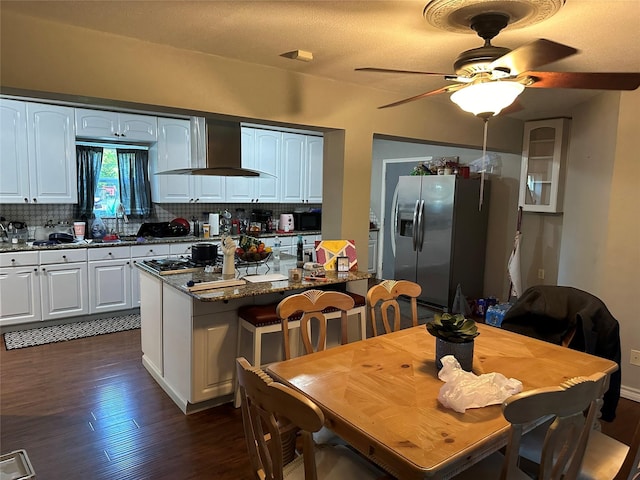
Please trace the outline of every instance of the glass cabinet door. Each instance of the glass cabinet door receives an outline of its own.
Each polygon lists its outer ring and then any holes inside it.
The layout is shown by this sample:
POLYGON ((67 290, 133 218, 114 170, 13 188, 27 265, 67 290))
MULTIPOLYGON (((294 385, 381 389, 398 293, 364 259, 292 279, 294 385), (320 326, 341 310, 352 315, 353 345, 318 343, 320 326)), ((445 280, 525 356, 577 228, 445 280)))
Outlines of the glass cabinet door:
POLYGON ((556 213, 562 210, 562 187, 566 149, 566 140, 568 132, 568 119, 554 119, 526 123, 524 137, 520 192, 520 204, 525 211, 556 213))

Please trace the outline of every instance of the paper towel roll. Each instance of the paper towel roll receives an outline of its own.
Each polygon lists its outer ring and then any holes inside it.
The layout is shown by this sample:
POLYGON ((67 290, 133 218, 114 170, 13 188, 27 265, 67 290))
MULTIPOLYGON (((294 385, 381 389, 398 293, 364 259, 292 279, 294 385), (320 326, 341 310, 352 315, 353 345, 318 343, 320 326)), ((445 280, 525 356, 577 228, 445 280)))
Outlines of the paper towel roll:
POLYGON ((219 235, 219 228, 220 224, 219 219, 219 214, 215 213, 210 213, 209 215, 210 235, 219 235))

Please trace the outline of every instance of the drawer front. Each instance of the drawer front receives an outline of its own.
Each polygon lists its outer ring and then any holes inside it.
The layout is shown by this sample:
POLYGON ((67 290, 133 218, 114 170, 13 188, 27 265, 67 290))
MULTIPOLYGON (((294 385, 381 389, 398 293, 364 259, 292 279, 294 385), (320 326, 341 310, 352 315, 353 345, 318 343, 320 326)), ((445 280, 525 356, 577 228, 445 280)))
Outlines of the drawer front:
POLYGON ((170 245, 170 253, 173 255, 191 255, 191 248, 193 244, 191 243, 175 243, 170 245))
POLYGON ((24 266, 31 265, 38 265, 39 261, 38 252, 34 251, 30 251, 26 252, 8 252, 0 254, 0 267, 24 266))
POLYGON ((170 248, 169 244, 154 244, 152 245, 139 245, 131 246, 131 258, 161 256, 170 254, 170 248))
POLYGON ((89 261, 111 260, 118 259, 123 259, 130 258, 130 246, 120 247, 112 247, 104 247, 89 249, 89 261))
POLYGON ((77 249, 68 249, 44 251, 40 251, 40 264, 56 264, 80 262, 86 262, 87 258, 87 250, 83 248, 77 249))

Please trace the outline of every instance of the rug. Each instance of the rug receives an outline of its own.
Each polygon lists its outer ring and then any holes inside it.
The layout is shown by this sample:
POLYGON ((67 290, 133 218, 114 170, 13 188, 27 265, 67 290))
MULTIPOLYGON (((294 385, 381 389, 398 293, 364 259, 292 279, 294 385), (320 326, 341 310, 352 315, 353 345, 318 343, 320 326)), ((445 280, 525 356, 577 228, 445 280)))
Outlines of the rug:
POLYGON ((7 350, 29 347, 105 334, 136 329, 140 328, 140 314, 126 315, 60 325, 38 328, 20 331, 8 332, 4 334, 4 339, 7 350))

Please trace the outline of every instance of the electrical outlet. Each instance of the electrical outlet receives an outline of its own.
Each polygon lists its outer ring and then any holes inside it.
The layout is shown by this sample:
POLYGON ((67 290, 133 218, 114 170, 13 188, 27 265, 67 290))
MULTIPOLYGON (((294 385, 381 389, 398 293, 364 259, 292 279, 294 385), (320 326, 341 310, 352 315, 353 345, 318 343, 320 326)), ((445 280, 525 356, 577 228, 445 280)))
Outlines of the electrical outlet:
POLYGON ((538 269, 538 279, 539 279, 543 280, 545 277, 545 273, 544 269, 538 269))
POLYGON ((640 350, 631 350, 631 355, 630 362, 633 366, 634 365, 640 366, 640 350))

